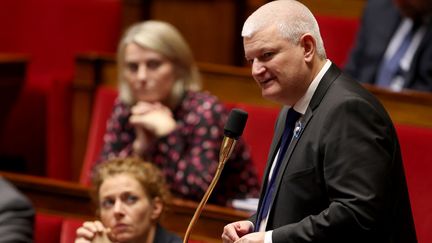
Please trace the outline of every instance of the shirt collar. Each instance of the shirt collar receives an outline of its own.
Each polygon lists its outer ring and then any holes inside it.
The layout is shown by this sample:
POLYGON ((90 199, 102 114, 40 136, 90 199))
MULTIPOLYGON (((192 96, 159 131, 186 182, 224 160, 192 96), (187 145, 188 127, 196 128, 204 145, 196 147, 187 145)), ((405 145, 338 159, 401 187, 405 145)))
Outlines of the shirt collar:
POLYGON ((299 99, 299 100, 294 106, 294 110, 304 115, 315 91, 322 78, 327 71, 330 67, 332 63, 331 62, 328 58, 326 62, 321 69, 315 77, 309 86, 306 92, 303 97, 299 99))

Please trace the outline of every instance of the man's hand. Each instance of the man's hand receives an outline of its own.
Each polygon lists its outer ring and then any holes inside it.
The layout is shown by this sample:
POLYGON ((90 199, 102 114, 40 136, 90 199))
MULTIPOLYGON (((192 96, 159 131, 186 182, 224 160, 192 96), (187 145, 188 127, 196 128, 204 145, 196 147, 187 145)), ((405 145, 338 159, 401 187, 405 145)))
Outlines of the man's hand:
POLYGON ((225 226, 221 237, 223 241, 223 243, 230 243, 234 242, 238 240, 245 235, 252 232, 254 229, 252 222, 248 221, 236 221, 238 222, 231 223, 225 226))
POLYGON ((256 233, 252 233, 245 235, 239 239, 236 243, 263 243, 265 239, 265 232, 254 232, 256 233))

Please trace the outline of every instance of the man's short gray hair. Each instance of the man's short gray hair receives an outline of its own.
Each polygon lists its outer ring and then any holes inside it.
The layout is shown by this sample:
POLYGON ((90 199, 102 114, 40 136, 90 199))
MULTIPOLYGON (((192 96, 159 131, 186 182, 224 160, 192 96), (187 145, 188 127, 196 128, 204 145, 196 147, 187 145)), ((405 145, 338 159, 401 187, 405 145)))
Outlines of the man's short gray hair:
POLYGON ((300 2, 293 0, 281 0, 277 1, 273 1, 266 4, 261 7, 250 16, 244 23, 242 31, 242 36, 248 38, 252 37, 257 31, 270 26, 275 25, 283 38, 286 38, 295 44, 298 44, 302 35, 308 33, 316 40, 316 51, 318 56, 323 59, 326 59, 326 54, 322 38, 320 34, 319 26, 315 18, 309 9, 300 2))

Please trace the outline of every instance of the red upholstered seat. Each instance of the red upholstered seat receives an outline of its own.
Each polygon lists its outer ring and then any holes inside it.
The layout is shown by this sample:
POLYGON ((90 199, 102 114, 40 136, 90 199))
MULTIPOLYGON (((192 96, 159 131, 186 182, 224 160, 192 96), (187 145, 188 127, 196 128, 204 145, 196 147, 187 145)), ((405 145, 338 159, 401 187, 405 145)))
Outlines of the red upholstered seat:
MULTIPOLYGON (((279 112, 279 108, 273 107, 267 107, 241 103, 227 103, 226 105, 229 110, 235 107, 246 110, 249 115, 248 121, 243 135, 244 139, 251 149, 251 155, 258 172, 259 178, 261 179, 266 164, 268 151, 273 134, 274 123, 279 112)), ((113 104, 117 95, 117 90, 109 87, 99 87, 96 92, 94 102, 88 139, 86 153, 81 173, 80 183, 88 185, 91 169, 98 157, 103 145, 103 137, 106 127, 106 122, 112 111, 113 104)))
POLYGON ((399 140, 403 158, 411 204, 413 213, 415 226, 419 243, 427 243, 432 242, 432 232, 431 228, 432 224, 432 195, 431 191, 432 187, 432 156, 431 152, 432 144, 432 128, 426 128, 403 125, 396 125, 399 140))
POLYGON ((76 237, 76 230, 83 224, 84 220, 72 218, 65 218, 62 225, 60 239, 60 243, 74 243, 74 241, 76 237))
POLYGON ((70 131, 72 130, 71 117, 72 91, 72 85, 68 83, 56 81, 53 81, 47 95, 47 112, 46 116, 47 128, 46 135, 47 133, 47 146, 46 171, 46 176, 50 178, 64 180, 71 180, 72 176, 71 172, 72 168, 71 161, 71 153, 70 149, 72 144, 71 139, 72 135, 70 131))
POLYGON ((34 243, 73 243, 75 239, 76 235, 76 230, 83 224, 84 220, 77 218, 68 218, 58 215, 37 212, 36 216, 34 238, 34 243))
POLYGON ((0 143, 5 144, 2 148, 1 154, 26 166, 17 170, 58 179, 69 180, 73 179, 70 167, 70 125, 66 123, 70 104, 70 90, 60 90, 66 85, 70 85, 74 77, 75 58, 77 54, 90 51, 114 53, 121 33, 121 0, 27 0, 25 1, 0 1, 0 27, 2 34, 0 41, 0 53, 17 53, 24 54, 29 57, 25 86, 15 105, 11 110, 4 136, 0 143), (53 82, 61 82, 60 86, 53 82))
POLYGON ((60 235, 63 219, 63 217, 55 215, 45 214, 41 213, 37 213, 35 219, 34 239, 34 243, 60 243, 60 235))
POLYGON ((328 58, 340 67, 344 65, 348 57, 350 51, 355 41, 357 32, 359 28, 359 23, 360 23, 358 18, 351 18, 331 16, 316 16, 317 20, 319 24, 321 33, 328 58))
POLYGON ((242 103, 238 103, 235 107, 245 110, 248 114, 248 119, 243 135, 245 141, 251 149, 251 154, 253 162, 256 168, 258 173, 258 177, 261 181, 267 161, 268 154, 272 139, 274 130, 274 126, 277 116, 279 113, 280 108, 276 107, 267 107, 248 104, 242 103))
POLYGON ((92 168, 98 158, 103 145, 103 136, 105 132, 106 128, 106 123, 111 113, 113 108, 114 102, 117 96, 117 90, 113 88, 109 87, 102 86, 97 89, 94 100, 92 111, 91 122, 88 135, 86 152, 82 168, 80 179, 80 183, 85 184, 89 184, 90 174, 92 168))

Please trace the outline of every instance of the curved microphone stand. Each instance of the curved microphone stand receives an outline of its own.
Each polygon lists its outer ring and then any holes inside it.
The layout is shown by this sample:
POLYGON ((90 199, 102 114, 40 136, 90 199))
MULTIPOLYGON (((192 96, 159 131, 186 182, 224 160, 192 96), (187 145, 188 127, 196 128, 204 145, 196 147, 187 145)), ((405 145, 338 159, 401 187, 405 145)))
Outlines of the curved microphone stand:
POLYGON ((184 237, 183 243, 187 243, 189 239, 191 231, 198 219, 204 207, 214 188, 217 183, 222 172, 224 166, 226 162, 230 156, 238 139, 241 135, 245 126, 248 115, 245 111, 238 109, 233 109, 230 113, 229 117, 224 129, 224 138, 221 145, 220 153, 219 158, 219 162, 216 173, 211 182, 208 188, 196 210, 189 224, 184 237))

